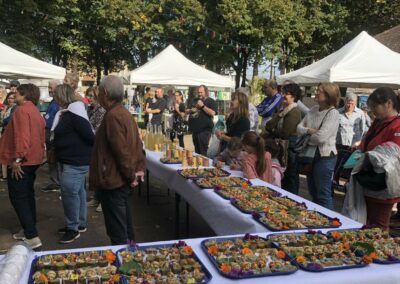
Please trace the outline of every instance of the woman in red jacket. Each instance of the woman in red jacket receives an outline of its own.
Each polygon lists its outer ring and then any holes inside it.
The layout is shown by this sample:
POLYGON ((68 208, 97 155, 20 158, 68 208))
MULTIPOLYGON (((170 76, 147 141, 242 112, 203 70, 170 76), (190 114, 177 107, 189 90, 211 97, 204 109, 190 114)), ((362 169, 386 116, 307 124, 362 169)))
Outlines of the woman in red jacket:
MULTIPOLYGON (((359 148, 363 152, 371 151, 377 146, 382 144, 385 142, 393 142, 400 146, 400 118, 397 111, 400 102, 392 89, 386 87, 382 87, 375 90, 368 98, 368 105, 375 116, 375 120, 364 137, 359 148)), ((383 229, 388 230, 389 228, 390 218, 393 204, 400 202, 400 198, 380 199, 366 196, 367 214, 367 223, 377 225, 383 229)))
POLYGON ((39 88, 32 84, 22 84, 17 89, 15 96, 18 107, 15 111, 11 120, 0 140, 0 163, 8 166, 8 177, 7 182, 10 201, 16 212, 20 223, 23 230, 13 235, 13 238, 22 240, 33 249, 40 247, 42 244, 36 228, 36 212, 34 186, 37 168, 42 164, 44 156, 45 134, 45 123, 36 106, 40 97, 40 92, 39 88))

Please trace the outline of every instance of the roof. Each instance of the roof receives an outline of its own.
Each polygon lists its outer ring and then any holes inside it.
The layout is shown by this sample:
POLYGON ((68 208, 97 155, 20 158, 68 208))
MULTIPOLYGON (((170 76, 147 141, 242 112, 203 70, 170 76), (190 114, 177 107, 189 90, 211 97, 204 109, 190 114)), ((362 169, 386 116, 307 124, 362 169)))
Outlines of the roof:
POLYGON ((167 85, 182 86, 198 86, 203 84, 209 87, 230 88, 232 87, 232 83, 229 77, 220 75, 204 68, 192 62, 171 45, 170 45, 162 51, 144 65, 134 70, 130 74, 130 80, 131 84, 167 85))
POLYGON ((334 82, 344 87, 357 87, 374 88, 379 86, 400 87, 400 54, 393 51, 363 31, 359 35, 335 52, 324 58, 310 65, 284 75, 278 76, 277 81, 281 83, 286 80, 292 80, 301 85, 316 85, 321 82, 334 82))
POLYGON ((65 68, 59 67, 35 58, 23 53, 8 46, 0 42, 0 77, 4 78, 17 79, 63 79, 66 72, 65 68))
POLYGON ((374 38, 389 48, 396 52, 400 53, 400 25, 399 25, 392 28, 374 36, 374 38))

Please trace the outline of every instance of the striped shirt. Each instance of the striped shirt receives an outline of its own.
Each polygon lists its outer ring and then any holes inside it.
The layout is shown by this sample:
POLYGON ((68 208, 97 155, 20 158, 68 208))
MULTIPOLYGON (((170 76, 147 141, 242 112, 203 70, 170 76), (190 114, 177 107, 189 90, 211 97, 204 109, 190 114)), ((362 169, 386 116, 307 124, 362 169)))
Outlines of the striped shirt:
POLYGON ((336 143, 340 145, 351 146, 356 142, 361 141, 363 135, 366 131, 366 121, 365 116, 362 110, 356 107, 353 112, 350 116, 347 115, 344 107, 339 110, 339 128, 337 134, 336 143))

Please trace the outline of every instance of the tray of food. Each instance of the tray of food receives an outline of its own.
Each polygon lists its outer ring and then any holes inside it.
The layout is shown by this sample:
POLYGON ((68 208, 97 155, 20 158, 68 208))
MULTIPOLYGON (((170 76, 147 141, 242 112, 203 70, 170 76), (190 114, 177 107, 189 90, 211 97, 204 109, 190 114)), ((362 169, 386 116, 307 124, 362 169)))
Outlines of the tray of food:
POLYGON ((271 243, 265 239, 247 234, 242 237, 209 239, 203 240, 201 244, 202 248, 220 274, 225 277, 233 279, 239 279, 257 277, 262 277, 292 274, 298 270, 297 266, 292 264, 289 259, 283 251, 271 246, 271 243))
POLYGON ((161 159, 160 157, 160 162, 164 164, 182 164, 182 160, 181 158, 173 157, 167 158, 169 157, 162 157, 161 159))
POLYGON ((217 177, 213 177, 209 178, 202 178, 194 180, 194 183, 200 187, 201 188, 214 188, 218 187, 222 188, 227 187, 243 187, 250 186, 251 182, 250 181, 240 177, 223 177, 225 178, 217 177))
POLYGON ((264 213, 260 213, 256 212, 253 213, 253 218, 267 228, 272 231, 281 231, 290 230, 309 229, 332 228, 341 227, 341 221, 337 218, 331 218, 317 211, 309 210, 300 206, 296 207, 292 207, 285 209, 269 208, 265 208, 264 213))
POLYGON ((222 169, 212 168, 190 168, 186 169, 181 169, 177 171, 179 175, 183 176, 184 178, 191 179, 209 178, 216 177, 226 177, 230 176, 230 173, 222 169))
POLYGON ((57 284, 61 283, 66 284, 84 284, 89 283, 93 284, 108 283, 122 283, 121 275, 118 272, 117 268, 119 264, 115 253, 110 250, 106 250, 104 251, 96 251, 78 252, 62 254, 52 254, 36 257, 32 262, 29 280, 30 284, 57 284))
POLYGON ((373 262, 379 264, 389 264, 400 263, 400 237, 391 237, 388 231, 383 231, 379 228, 367 228, 356 229, 338 230, 330 231, 326 234, 337 241, 345 242, 349 243, 356 254, 363 257, 366 262, 373 262))
POLYGON ((179 243, 161 245, 145 246, 133 246, 117 251, 118 257, 121 264, 119 270, 123 276, 123 278, 127 284, 146 283, 207 283, 211 280, 212 276, 194 252, 191 246, 182 241, 177 242, 179 243))
POLYGON ((215 192, 223 198, 228 200, 233 199, 238 199, 244 197, 249 197, 261 199, 272 195, 279 196, 281 196, 281 194, 267 187, 263 186, 253 186, 255 185, 250 186, 246 183, 244 187, 243 186, 239 187, 217 187, 215 188, 215 192))
POLYGON ((310 231, 303 233, 295 233, 273 234, 269 235, 268 239, 272 244, 286 253, 292 261, 298 265, 301 269, 312 272, 320 272, 334 270, 357 268, 366 266, 368 264, 363 257, 361 257, 355 253, 350 244, 346 242, 339 242, 319 231, 310 230, 310 231))

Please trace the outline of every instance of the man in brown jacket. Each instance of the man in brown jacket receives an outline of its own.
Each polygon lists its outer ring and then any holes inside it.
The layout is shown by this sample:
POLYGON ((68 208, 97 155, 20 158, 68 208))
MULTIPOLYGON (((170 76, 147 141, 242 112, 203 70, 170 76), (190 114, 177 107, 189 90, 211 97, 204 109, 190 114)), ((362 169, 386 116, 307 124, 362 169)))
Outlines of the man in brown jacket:
POLYGON ((98 98, 101 105, 106 111, 104 118, 96 133, 96 139, 92 154, 92 158, 90 168, 90 187, 99 192, 99 197, 103 211, 107 233, 110 238, 112 245, 122 244, 126 244, 128 240, 134 240, 132 216, 132 206, 130 197, 133 187, 138 184, 139 179, 143 180, 145 165, 145 158, 142 149, 142 143, 139 137, 138 128, 130 114, 121 103, 123 99, 124 91, 122 82, 117 76, 106 76, 102 80, 99 86, 99 93, 98 98))

